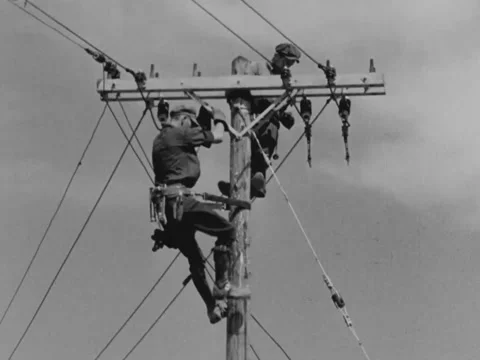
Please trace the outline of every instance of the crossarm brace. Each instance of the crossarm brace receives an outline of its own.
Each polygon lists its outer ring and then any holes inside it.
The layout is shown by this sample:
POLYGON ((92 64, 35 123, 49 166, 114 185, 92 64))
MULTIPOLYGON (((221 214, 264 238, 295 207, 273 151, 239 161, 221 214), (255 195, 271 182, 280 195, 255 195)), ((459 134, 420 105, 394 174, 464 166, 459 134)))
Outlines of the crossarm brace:
POLYGON ((289 91, 285 91, 283 95, 273 103, 259 115, 245 128, 244 128, 240 134, 242 137, 264 118, 273 112, 277 111, 282 108, 290 101, 295 98, 300 89, 295 89, 290 93, 289 91))

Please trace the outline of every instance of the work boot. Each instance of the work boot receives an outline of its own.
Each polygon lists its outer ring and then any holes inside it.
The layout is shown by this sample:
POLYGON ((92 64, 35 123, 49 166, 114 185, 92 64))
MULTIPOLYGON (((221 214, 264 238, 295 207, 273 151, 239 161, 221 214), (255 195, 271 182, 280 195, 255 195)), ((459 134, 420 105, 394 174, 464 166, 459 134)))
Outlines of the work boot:
POLYGON ((258 172, 254 174, 254 175, 251 179, 251 197, 265 198, 266 194, 266 183, 264 174, 260 172, 258 172))
POLYGON ((230 284, 228 280, 228 269, 230 261, 230 255, 228 247, 224 245, 219 245, 214 247, 214 254, 213 252, 215 267, 215 284, 212 291, 215 299, 222 298, 226 296, 221 296, 221 291, 218 290, 222 289, 226 294, 230 289, 230 284), (214 295, 217 294, 217 296, 214 295))
POLYGON ((217 185, 219 190, 220 190, 221 194, 227 197, 231 196, 230 195, 230 183, 228 182, 223 181, 219 181, 217 185))
MULTIPOLYGON (((266 195, 266 184, 265 177, 262 172, 257 172, 251 179, 251 193, 250 198, 256 197, 260 198, 264 198, 266 195)), ((229 197, 230 195, 230 183, 223 181, 219 181, 217 185, 220 191, 224 196, 229 197)))

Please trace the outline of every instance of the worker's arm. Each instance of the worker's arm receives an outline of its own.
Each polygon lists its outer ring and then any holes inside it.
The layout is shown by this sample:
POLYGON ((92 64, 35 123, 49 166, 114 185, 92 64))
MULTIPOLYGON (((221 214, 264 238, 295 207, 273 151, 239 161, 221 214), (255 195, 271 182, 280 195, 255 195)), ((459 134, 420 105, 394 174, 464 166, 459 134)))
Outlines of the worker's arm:
POLYGON ((229 124, 227 123, 225 115, 220 109, 213 108, 213 120, 215 127, 212 132, 214 135, 214 143, 221 143, 223 140, 224 132, 226 131, 238 138, 240 137, 239 133, 229 124))
POLYGON ((223 122, 219 121, 217 121, 212 131, 213 137, 213 143, 216 144, 223 142, 224 132, 225 134, 225 125, 223 122))

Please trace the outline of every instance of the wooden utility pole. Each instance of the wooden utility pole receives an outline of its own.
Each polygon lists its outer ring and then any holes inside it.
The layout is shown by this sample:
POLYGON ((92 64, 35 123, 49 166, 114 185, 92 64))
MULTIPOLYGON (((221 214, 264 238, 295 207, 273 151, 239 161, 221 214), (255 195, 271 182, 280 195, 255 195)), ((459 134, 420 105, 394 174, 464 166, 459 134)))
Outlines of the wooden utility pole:
MULTIPOLYGON (((249 210, 232 209, 229 214, 235 228, 235 236, 236 240, 232 245, 230 254, 231 258, 231 267, 229 273, 229 278, 233 287, 248 293, 247 248, 249 244, 249 234, 248 230, 249 210)), ((226 360, 247 360, 248 348, 247 326, 249 315, 249 301, 248 297, 230 298, 228 302, 227 333, 227 339, 226 360)), ((235 199, 250 201, 250 157, 251 153, 249 136, 244 136, 239 140, 232 139, 230 149, 230 171, 231 197, 235 199)), ((231 106, 231 115, 232 127, 241 132, 250 122, 250 116, 251 102, 241 97, 232 99, 231 106)))

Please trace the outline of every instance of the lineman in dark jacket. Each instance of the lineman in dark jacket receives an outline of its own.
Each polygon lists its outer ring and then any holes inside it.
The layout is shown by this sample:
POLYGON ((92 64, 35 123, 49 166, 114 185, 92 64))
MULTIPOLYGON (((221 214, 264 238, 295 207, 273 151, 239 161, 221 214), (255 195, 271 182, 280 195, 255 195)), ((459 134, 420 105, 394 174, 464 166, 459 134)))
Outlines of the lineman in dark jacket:
MULTIPOLYGON (((231 288, 228 278, 229 256, 229 246, 234 240, 234 228, 231 223, 211 209, 208 205, 198 201, 192 196, 181 196, 183 201, 183 215, 179 216, 176 211, 178 203, 171 199, 166 200, 165 212, 167 219, 164 231, 157 229, 152 237, 154 241, 161 240, 167 247, 179 249, 188 260, 193 281, 198 292, 206 304, 208 316, 212 324, 221 320, 226 314, 226 306, 225 302, 214 300, 226 295, 231 288), (216 277, 213 293, 210 289, 205 275, 204 256, 194 236, 197 230, 217 238, 214 249, 214 257, 216 277)), ((167 186, 168 191, 184 190, 188 192, 196 183, 200 176, 200 166, 195 147, 200 146, 209 147, 213 144, 221 143, 225 129, 231 133, 236 133, 225 120, 225 115, 218 109, 213 110, 214 129, 206 130, 198 125, 195 109, 179 105, 170 112, 170 118, 166 120, 162 130, 154 140, 152 154, 156 185, 162 184, 167 186)), ((202 107, 200 112, 204 114, 208 111, 202 107)))
MULTIPOLYGON (((261 149, 254 138, 251 139, 251 197, 255 197, 264 198, 266 194, 266 183, 265 178, 268 165, 265 161, 261 150, 262 149, 270 160, 274 154, 278 141, 278 132, 281 123, 286 129, 291 129, 294 124, 294 118, 290 113, 280 110, 271 116, 267 116, 256 125, 253 129, 261 145, 261 149)), ((236 57, 232 62, 232 75, 273 75, 290 74, 289 68, 299 61, 301 54, 299 50, 292 44, 284 43, 276 46, 274 56, 270 62, 264 63, 249 60, 242 56, 236 57)), ((260 114, 271 105, 272 101, 265 98, 258 98, 252 101, 252 113, 258 115, 260 114)), ((234 90, 235 91, 227 91, 226 98, 231 101, 236 97, 250 97, 250 92, 234 90)), ((219 181, 218 186, 222 194, 228 196, 230 192, 230 183, 223 181, 219 181)))

